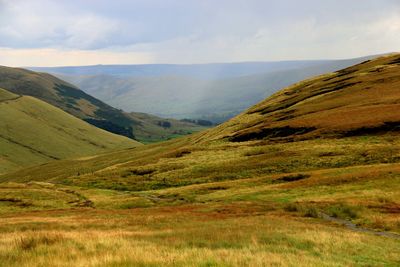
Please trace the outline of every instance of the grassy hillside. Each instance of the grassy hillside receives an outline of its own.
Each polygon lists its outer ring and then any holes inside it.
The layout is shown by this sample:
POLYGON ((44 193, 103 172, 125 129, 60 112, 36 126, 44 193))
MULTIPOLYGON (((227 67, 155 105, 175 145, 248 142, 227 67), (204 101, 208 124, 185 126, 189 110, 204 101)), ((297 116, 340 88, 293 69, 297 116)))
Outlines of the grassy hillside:
POLYGON ((227 138, 233 141, 242 141, 268 139, 285 141, 307 139, 318 137, 338 137, 377 134, 381 132, 395 131, 399 130, 400 116, 400 91, 396 88, 400 85, 398 56, 394 55, 369 61, 332 73, 319 76, 293 85, 275 94, 229 122, 209 132, 206 138, 216 139, 227 138))
POLYGON ((58 161, 0 176, 2 197, 0 202, 3 219, 0 228, 4 240, 0 245, 0 256, 5 265, 53 265, 160 266, 398 266, 400 256, 400 158, 399 111, 400 54, 394 54, 295 84, 267 99, 226 123, 212 129, 186 137, 85 159, 58 161))
POLYGON ((138 146, 140 143, 124 137, 112 134, 92 126, 44 102, 29 96, 23 96, 14 94, 3 89, 0 89, 0 115, 1 119, 0 136, 0 173, 17 169, 24 167, 47 162, 52 160, 91 155, 113 150, 138 146))
POLYGON ((87 94, 76 87, 47 73, 38 73, 24 69, 4 67, 0 67, 0 87, 4 88, 14 93, 36 97, 40 99, 98 127, 114 133, 147 142, 166 140, 176 136, 175 132, 180 132, 180 135, 184 135, 190 132, 198 131, 204 128, 197 125, 189 123, 183 124, 176 122, 173 127, 172 131, 167 131, 162 127, 143 120, 142 116, 137 117, 133 114, 129 114, 114 108, 87 94))

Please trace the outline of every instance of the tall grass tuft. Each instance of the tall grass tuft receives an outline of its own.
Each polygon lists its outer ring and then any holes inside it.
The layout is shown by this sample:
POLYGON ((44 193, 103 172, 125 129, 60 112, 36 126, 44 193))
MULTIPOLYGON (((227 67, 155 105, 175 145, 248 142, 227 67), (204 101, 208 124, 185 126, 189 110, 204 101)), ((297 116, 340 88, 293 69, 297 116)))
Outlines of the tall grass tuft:
POLYGON ((15 241, 16 247, 22 250, 32 250, 36 248, 41 245, 48 246, 58 243, 59 243, 65 240, 64 236, 58 233, 33 233, 33 234, 25 236, 18 237, 15 241))

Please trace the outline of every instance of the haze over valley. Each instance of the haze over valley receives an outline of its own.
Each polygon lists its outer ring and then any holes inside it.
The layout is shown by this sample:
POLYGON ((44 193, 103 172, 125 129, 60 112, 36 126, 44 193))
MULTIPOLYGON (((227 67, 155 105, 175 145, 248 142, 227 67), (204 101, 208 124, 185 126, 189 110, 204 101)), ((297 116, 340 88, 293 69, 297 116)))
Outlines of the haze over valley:
POLYGON ((80 67, 31 68, 31 70, 49 72, 77 86, 88 93, 115 107, 131 112, 144 112, 163 117, 179 119, 204 119, 216 123, 224 122, 277 91, 291 84, 313 76, 341 69, 374 57, 374 55, 360 58, 341 60, 295 61, 213 64, 199 65, 131 65, 109 66, 105 65, 80 67))

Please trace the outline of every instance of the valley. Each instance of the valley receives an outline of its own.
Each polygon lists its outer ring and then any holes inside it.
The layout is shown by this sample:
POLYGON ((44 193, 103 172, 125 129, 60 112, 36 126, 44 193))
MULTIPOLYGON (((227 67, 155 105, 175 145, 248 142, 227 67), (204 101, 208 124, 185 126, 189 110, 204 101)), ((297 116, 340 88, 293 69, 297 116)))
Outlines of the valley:
MULTIPOLYGON (((0 175, 0 233, 0 266, 275 266, 398 266, 400 257, 400 138, 399 134, 400 102, 400 55, 395 53, 373 59, 369 59, 344 69, 299 81, 276 93, 218 126, 175 139, 157 143, 124 148, 87 157, 72 157, 23 168, 0 175)), ((3 90, 0 95, 4 100, 0 106, 25 99, 3 90)))
POLYGON ((44 68, 32 67, 32 70, 48 72, 79 87, 86 92, 100 99, 108 104, 127 111, 143 112, 165 117, 179 119, 202 119, 209 120, 215 123, 222 123, 283 88, 307 78, 341 69, 375 57, 377 56, 366 56, 366 57, 338 60, 318 60, 263 62, 250 62, 178 65, 174 64, 126 65, 104 65, 92 66, 44 68))

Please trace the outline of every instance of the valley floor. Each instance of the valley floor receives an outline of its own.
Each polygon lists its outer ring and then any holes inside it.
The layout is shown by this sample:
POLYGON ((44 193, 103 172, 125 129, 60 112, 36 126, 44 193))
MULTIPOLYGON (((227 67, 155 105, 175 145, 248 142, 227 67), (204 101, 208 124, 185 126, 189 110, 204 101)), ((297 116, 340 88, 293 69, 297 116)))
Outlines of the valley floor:
POLYGON ((55 211, 43 213, 26 213, 22 215, 6 217, 1 223, 2 237, 0 245, 1 266, 277 266, 347 266, 351 265, 376 266, 395 266, 399 264, 399 240, 355 232, 320 220, 294 217, 277 212, 264 212, 260 210, 236 214, 240 206, 221 207, 222 214, 216 211, 211 213, 204 211, 209 208, 205 206, 183 206, 185 207, 145 210, 141 209, 126 212, 120 211, 107 211, 77 210, 65 212, 55 211))
POLYGON ((350 266, 398 266, 400 262, 400 223, 399 216, 400 182, 400 163, 380 163, 368 165, 307 171, 300 174, 268 175, 262 177, 212 182, 164 189, 141 191, 124 191, 60 185, 44 182, 33 182, 23 183, 7 182, 0 185, 1 196, 0 201, 0 266, 350 266), (368 232, 352 229, 330 220, 326 220, 326 215, 355 223, 359 227, 371 230, 368 232), (387 236, 378 236, 375 232, 391 233, 387 236))

